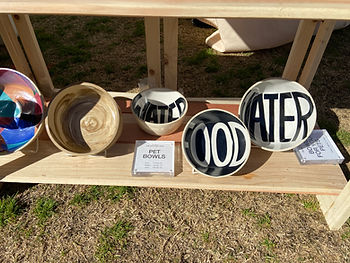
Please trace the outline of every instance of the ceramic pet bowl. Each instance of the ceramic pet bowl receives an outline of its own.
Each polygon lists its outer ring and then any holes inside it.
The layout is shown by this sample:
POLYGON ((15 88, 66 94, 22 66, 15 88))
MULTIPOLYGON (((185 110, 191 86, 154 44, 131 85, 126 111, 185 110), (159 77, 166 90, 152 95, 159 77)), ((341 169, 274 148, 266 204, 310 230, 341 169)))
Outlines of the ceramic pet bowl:
POLYGON ((250 136, 253 143, 265 150, 272 151, 285 151, 294 148, 304 142, 311 133, 316 123, 316 109, 315 104, 309 92, 303 86, 296 82, 278 78, 271 78, 256 83, 246 92, 241 101, 239 109, 239 116, 249 130, 250 136))
POLYGON ((51 102, 48 109, 48 114, 46 122, 46 129, 49 136, 53 143, 60 149, 72 155, 92 155, 104 151, 114 144, 120 136, 122 129, 122 119, 120 110, 116 102, 105 90, 98 86, 90 83, 82 83, 82 84, 69 87, 59 92, 51 102))
POLYGON ((209 109, 201 112, 192 117, 185 127, 182 138, 182 149, 185 157, 189 164, 197 171, 202 174, 212 177, 223 177, 231 175, 239 171, 245 164, 250 154, 251 144, 249 134, 244 124, 233 114, 227 111, 219 109, 209 109))
POLYGON ((136 118, 138 125, 146 132, 152 135, 156 135, 158 136, 170 134, 177 130, 181 125, 188 109, 188 103, 184 96, 180 92, 168 89, 161 88, 157 89, 148 89, 141 92, 133 98, 131 108, 132 112, 136 118))
POLYGON ((15 70, 4 68, 0 68, 0 154, 8 154, 20 150, 32 142, 39 134, 41 130, 44 117, 44 101, 39 90, 31 80, 23 74, 15 70))

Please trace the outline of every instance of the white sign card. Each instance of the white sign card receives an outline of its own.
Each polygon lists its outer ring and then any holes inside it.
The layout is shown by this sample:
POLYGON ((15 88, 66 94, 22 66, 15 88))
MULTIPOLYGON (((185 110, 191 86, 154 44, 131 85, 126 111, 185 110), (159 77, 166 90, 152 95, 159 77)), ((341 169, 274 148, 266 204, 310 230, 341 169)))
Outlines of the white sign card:
POLYGON ((175 145, 174 141, 162 141, 140 140, 136 140, 135 146, 134 159, 132 169, 132 176, 148 176, 157 175, 174 176, 175 149, 175 145))
POLYGON ((295 148, 294 150, 301 164, 341 164, 344 160, 343 156, 334 142, 327 131, 328 130, 322 129, 324 130, 314 130, 304 143, 295 148))

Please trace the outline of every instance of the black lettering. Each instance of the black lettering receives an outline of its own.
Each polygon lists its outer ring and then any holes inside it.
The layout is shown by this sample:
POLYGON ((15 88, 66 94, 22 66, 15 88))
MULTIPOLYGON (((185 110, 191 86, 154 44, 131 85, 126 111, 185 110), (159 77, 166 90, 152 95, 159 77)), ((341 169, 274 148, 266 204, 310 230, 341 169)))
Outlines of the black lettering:
POLYGON ((146 116, 146 114, 150 105, 151 105, 150 102, 147 102, 143 107, 140 112, 140 116, 139 114, 140 119, 147 121, 146 116))
POLYGON ((288 142, 292 139, 290 138, 285 138, 285 122, 288 121, 294 121, 294 116, 285 116, 285 100, 292 97, 291 93, 287 92, 285 93, 281 93, 280 96, 280 142, 288 142))
POLYGON ((303 126, 303 140, 307 135, 308 126, 307 122, 308 118, 312 115, 314 108, 313 104, 310 98, 310 97, 303 93, 299 92, 292 92, 294 100, 296 105, 297 115, 297 128, 293 141, 296 140, 300 132, 302 124, 303 126), (304 115, 302 115, 300 103, 299 98, 303 98, 304 99, 308 102, 309 106, 309 111, 304 115))
POLYGON ((270 118, 269 125, 269 142, 274 142, 274 121, 275 117, 274 112, 274 101, 278 99, 278 94, 265 94, 263 98, 269 100, 269 120, 270 118))
POLYGON ((147 110, 146 116, 145 120, 148 122, 158 123, 157 112, 157 106, 153 105, 154 104, 150 104, 147 110))
MULTIPOLYGON (((245 109, 244 115, 242 116, 241 117, 244 123, 247 124, 246 120, 250 120, 249 119, 251 113, 251 109, 252 99, 247 99, 249 100, 245 100, 242 105, 242 109, 245 109), (246 106, 244 105, 247 104, 246 106)), ((254 92, 250 97, 250 93, 253 91, 250 91, 246 96, 246 98, 252 98, 258 93, 254 92)))
POLYGON ((166 122, 165 119, 168 107, 169 106, 159 106, 157 107, 159 111, 160 109, 159 123, 164 123, 166 122))
POLYGON ((262 94, 256 95, 253 99, 251 107, 252 116, 250 116, 249 123, 249 129, 254 139, 255 139, 255 123, 259 122, 260 126, 261 137, 263 141, 267 141, 267 133, 265 120, 263 104, 262 94), (257 106, 259 110, 259 117, 256 117, 256 116, 257 106))
POLYGON ((170 122, 174 120, 175 120, 177 119, 173 119, 173 108, 177 107, 176 106, 176 104, 174 103, 171 104, 167 107, 169 107, 168 122, 170 122))
POLYGON ((185 102, 184 98, 181 97, 179 98, 175 101, 175 103, 179 111, 179 116, 181 116, 184 111, 186 106, 186 102, 185 102), (183 105, 182 107, 180 106, 183 105))
POLYGON ((141 106, 138 105, 138 103, 140 99, 142 96, 143 95, 139 94, 137 95, 136 95, 132 101, 132 107, 136 115, 140 117, 140 114, 141 106))

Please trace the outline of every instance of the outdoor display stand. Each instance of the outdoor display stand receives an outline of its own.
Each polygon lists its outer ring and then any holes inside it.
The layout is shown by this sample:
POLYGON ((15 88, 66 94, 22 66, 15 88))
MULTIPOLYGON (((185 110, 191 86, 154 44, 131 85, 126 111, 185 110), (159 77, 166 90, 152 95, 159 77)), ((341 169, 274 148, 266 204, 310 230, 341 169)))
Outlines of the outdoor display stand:
MULTIPOLYGON (((118 104, 123 109, 124 131, 116 144, 110 148, 104 156, 83 156, 71 157, 58 150, 43 133, 39 140, 39 150, 35 153, 16 153, 0 157, 0 182, 11 182, 118 185, 210 189, 225 190, 275 192, 280 193, 309 193, 316 194, 330 229, 339 229, 350 215, 350 185, 346 180, 340 166, 334 165, 301 166, 292 151, 271 153, 253 147, 249 159, 244 167, 236 175, 218 179, 208 177, 198 174, 193 174, 192 169, 183 157, 180 144, 182 127, 179 131, 167 136, 155 137, 146 134, 139 129, 130 111, 130 99, 136 94, 120 93, 110 93, 115 97, 119 97, 118 104), (175 177, 131 177, 131 171, 135 141, 148 139, 171 140, 176 141, 175 154, 175 177)), ((93 1, 43 0, 11 1, 0 0, 0 33, 15 65, 18 70, 35 79, 42 93, 49 98, 55 93, 54 89, 27 14, 67 14, 141 16, 145 16, 148 76, 150 86, 161 87, 160 33, 159 16, 164 17, 164 87, 176 89, 177 85, 177 17, 214 17, 287 18, 302 19, 299 26, 283 75, 285 79, 294 80, 299 76, 298 82, 309 88, 334 26, 332 19, 350 19, 350 2, 344 1, 333 2, 324 0, 312 1, 269 1, 265 3, 258 1, 238 2, 233 0, 211 1, 189 1, 185 0, 174 2, 156 0, 150 1, 130 1, 112 0, 93 1), (17 30, 23 44, 24 52, 19 44, 7 14, 13 14, 17 30), (300 74, 301 67, 310 44, 311 38, 317 24, 320 24, 303 69, 300 74)), ((237 114, 239 100, 222 99, 214 100, 188 98, 189 108, 186 116, 187 120, 197 112, 209 108, 221 108, 237 114)))

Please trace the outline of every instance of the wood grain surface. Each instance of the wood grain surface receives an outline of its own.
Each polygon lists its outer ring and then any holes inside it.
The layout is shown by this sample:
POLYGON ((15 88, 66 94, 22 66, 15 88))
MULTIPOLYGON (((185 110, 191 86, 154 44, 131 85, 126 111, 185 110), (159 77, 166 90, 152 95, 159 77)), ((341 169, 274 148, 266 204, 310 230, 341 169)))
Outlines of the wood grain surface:
POLYGON ((266 1, 256 0, 239 1, 231 0, 218 0, 214 1, 206 0, 180 0, 176 1, 170 0, 135 1, 115 0, 102 0, 98 1, 90 0, 2 0, 0 3, 0 13, 7 13, 48 14, 69 14, 92 15, 142 16, 177 17, 207 17, 274 18, 318 19, 350 19, 350 1, 342 0, 315 0, 311 1, 293 0, 270 0, 266 1))

